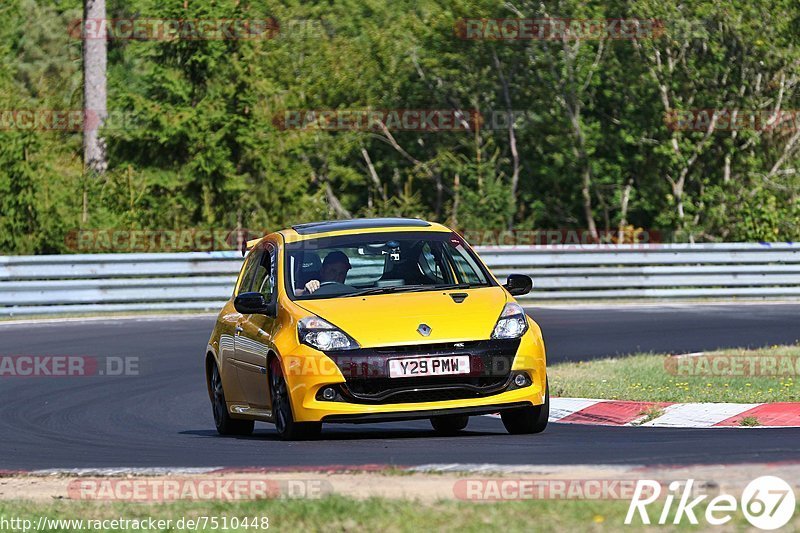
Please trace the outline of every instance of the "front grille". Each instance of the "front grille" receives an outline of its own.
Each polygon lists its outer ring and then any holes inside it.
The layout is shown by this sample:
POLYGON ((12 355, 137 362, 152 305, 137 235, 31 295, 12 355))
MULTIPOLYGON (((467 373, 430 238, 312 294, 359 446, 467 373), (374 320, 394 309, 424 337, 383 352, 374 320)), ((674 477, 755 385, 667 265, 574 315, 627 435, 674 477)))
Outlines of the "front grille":
POLYGON ((423 344, 362 349, 328 354, 337 364, 347 380, 340 388, 341 399, 353 403, 411 403, 476 398, 499 393, 506 389, 509 383, 510 369, 520 343, 519 339, 493 340, 447 343, 423 344), (460 375, 389 378, 388 373, 388 360, 408 357, 443 356, 441 355, 469 355, 471 374, 460 375))
POLYGON ((507 379, 507 376, 495 377, 491 376, 485 377, 472 377, 468 375, 454 376, 430 376, 395 378, 374 378, 352 379, 347 381, 348 389, 355 394, 367 396, 380 394, 384 391, 393 390, 407 390, 419 388, 438 388, 457 387, 479 391, 503 385, 507 379))
POLYGON ((342 396, 348 401, 355 403, 407 403, 476 398, 500 392, 506 388, 508 377, 472 377, 467 376, 430 376, 403 378, 373 378, 349 379, 341 389, 342 396))

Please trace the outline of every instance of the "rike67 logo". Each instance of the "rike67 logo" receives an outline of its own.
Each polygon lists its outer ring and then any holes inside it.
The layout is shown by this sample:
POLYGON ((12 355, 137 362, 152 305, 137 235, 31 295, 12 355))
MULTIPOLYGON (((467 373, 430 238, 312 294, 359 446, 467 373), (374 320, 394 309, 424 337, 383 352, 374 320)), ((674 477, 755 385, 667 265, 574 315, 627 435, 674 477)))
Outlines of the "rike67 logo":
MULTIPOLYGON (((791 486, 782 479, 775 476, 762 476, 750 482, 741 494, 741 505, 733 495, 722 494, 713 498, 706 503, 704 515, 705 522, 715 526, 724 525, 730 521, 739 508, 751 526, 764 530, 775 530, 787 524, 794 514, 795 506, 795 495, 791 486)), ((661 498, 664 503, 654 522, 662 525, 667 524, 672 517, 671 523, 676 525, 682 523, 684 519, 694 526, 698 524, 699 505, 707 499, 708 495, 704 494, 692 499, 694 480, 690 479, 685 482, 673 481, 668 486, 668 491, 662 499, 662 485, 655 480, 638 480, 625 520, 626 525, 634 524, 637 513, 641 523, 647 525, 651 524, 650 510, 658 512, 658 504, 652 505, 661 498)))

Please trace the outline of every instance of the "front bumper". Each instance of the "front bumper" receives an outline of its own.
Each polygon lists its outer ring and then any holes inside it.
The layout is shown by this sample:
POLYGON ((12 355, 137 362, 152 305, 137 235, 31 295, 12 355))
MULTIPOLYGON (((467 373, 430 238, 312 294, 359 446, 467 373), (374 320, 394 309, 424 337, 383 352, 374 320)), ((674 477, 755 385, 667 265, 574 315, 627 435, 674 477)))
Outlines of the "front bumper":
POLYGON ((327 423, 365 423, 413 420, 429 418, 435 416, 469 415, 469 416, 490 414, 512 409, 531 406, 531 402, 515 402, 494 405, 439 409, 403 411, 395 411, 384 413, 335 414, 324 416, 323 421, 327 423))
MULTIPOLYGON (((477 393, 459 396, 426 396, 426 387, 410 387, 403 394, 371 395, 358 394, 348 396, 348 392, 356 389, 356 380, 350 373, 347 380, 341 360, 301 345, 289 356, 283 358, 282 363, 292 399, 293 415, 298 422, 369 422, 381 420, 404 420, 430 417, 448 413, 457 414, 483 414, 530 405, 540 405, 545 402, 546 374, 544 348, 539 331, 536 327, 530 329, 514 346, 514 353, 502 355, 491 351, 478 352, 474 346, 479 343, 466 343, 466 349, 487 357, 486 361, 496 362, 499 357, 507 362, 505 368, 506 376, 497 376, 497 380, 477 393), (320 390, 331 385, 344 393, 331 402, 321 399, 320 390), (525 387, 514 387, 509 377, 521 372, 526 373, 530 380, 525 387), (436 401, 424 401, 432 397, 436 401)), ((425 344, 419 345, 413 356, 437 355, 438 349, 427 352, 425 344)), ((381 373, 381 362, 375 367, 379 375, 372 374, 376 382, 394 382, 381 373)), ((487 375, 465 375, 465 380, 494 379, 487 375)), ((352 362, 355 358, 351 355, 346 360, 352 362)), ((399 357, 394 351, 392 357, 399 357)))
POLYGON ((494 413, 505 409, 544 404, 544 390, 534 386, 482 398, 434 402, 397 404, 367 405, 333 402, 313 401, 296 410, 295 416, 301 421, 350 422, 368 422, 427 418, 444 414, 461 414, 476 415, 494 413))

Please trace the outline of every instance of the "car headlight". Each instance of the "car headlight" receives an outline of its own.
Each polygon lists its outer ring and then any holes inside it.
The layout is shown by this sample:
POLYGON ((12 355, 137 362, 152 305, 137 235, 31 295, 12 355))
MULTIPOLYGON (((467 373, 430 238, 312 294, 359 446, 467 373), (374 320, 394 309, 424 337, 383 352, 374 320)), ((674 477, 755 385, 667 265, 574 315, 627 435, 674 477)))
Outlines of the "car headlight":
POLYGON ((358 343, 339 328, 321 318, 315 316, 312 316, 301 319, 298 323, 298 337, 301 342, 321 351, 336 350, 348 350, 360 348, 358 343))
POLYGON ((526 315, 522 307, 516 303, 507 303, 504 308, 500 316, 492 334, 492 338, 497 339, 509 339, 521 337, 528 329, 528 324, 526 315))

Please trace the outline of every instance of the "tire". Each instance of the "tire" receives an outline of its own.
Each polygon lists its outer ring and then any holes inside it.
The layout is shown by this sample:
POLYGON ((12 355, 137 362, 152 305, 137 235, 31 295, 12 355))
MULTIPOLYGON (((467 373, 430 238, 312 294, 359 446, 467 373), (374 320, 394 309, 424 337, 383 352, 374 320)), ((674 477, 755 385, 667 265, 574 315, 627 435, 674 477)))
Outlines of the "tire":
POLYGON ((282 440, 306 440, 318 437, 321 431, 322 424, 318 422, 296 422, 293 417, 288 389, 282 371, 280 364, 277 359, 272 359, 270 365, 270 391, 272 403, 272 414, 277 433, 282 440))
POLYGON ((539 405, 504 411, 501 412, 501 419, 507 431, 511 434, 531 434, 543 432, 547 426, 549 415, 549 387, 546 387, 545 400, 543 404, 539 405))
POLYGON ((433 428, 439 433, 447 435, 452 435, 457 433, 462 430, 467 426, 469 419, 468 415, 443 415, 430 418, 433 428))
POLYGON ((235 419, 231 417, 228 411, 221 380, 221 377, 216 363, 213 363, 211 378, 212 402, 212 408, 216 429, 220 435, 231 435, 246 436, 251 435, 254 429, 254 420, 247 420, 235 419))

